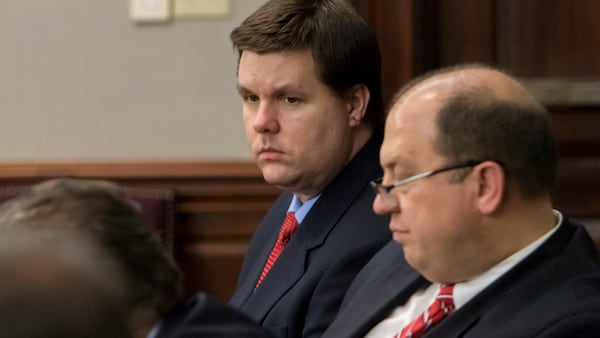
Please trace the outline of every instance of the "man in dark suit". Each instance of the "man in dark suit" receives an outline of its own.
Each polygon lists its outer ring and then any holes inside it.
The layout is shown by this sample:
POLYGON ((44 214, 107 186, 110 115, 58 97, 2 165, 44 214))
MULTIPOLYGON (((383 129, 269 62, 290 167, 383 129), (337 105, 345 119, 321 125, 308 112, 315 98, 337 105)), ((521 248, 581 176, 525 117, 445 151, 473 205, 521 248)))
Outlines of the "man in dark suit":
POLYGON ((500 72, 478 64, 437 71, 411 83, 398 93, 387 119, 384 140, 380 154, 385 176, 373 184, 379 192, 372 207, 378 213, 391 215, 390 224, 394 240, 374 256, 357 277, 348 291, 337 317, 323 337, 553 337, 598 337, 600 333, 600 267, 592 241, 583 227, 566 219, 559 211, 552 209, 550 195, 555 175, 557 158, 556 147, 547 112, 517 81, 500 72))
POLYGON ((320 336, 334 317, 343 295, 357 272, 390 238, 387 216, 375 215, 370 206, 375 195, 368 182, 380 175, 378 153, 384 116, 380 84, 380 59, 376 40, 366 23, 346 0, 270 0, 231 32, 232 43, 239 52, 238 91, 243 103, 243 120, 249 145, 265 180, 284 191, 265 216, 250 243, 231 304, 281 337, 320 336))

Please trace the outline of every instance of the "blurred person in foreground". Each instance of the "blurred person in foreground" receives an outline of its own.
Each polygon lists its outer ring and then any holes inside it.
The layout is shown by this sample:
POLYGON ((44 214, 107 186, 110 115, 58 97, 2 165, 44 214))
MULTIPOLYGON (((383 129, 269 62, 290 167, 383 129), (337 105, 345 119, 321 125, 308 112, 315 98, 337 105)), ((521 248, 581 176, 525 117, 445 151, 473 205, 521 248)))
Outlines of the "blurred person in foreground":
POLYGON ((229 36, 239 54, 237 90, 242 101, 243 120, 247 141, 266 182, 284 191, 264 217, 250 242, 230 304, 272 331, 277 337, 299 337, 320 336, 336 314, 344 293, 357 272, 390 238, 387 216, 375 215, 370 206, 375 195, 369 185, 369 181, 381 175, 378 153, 382 138, 382 127, 385 116, 381 93, 380 56, 375 35, 349 2, 344 0, 270 0, 245 19, 229 36))
POLYGON ((0 238, 0 319, 0 337, 15 338, 126 338, 132 337, 128 327, 131 308, 126 300, 124 279, 121 269, 86 237, 73 232, 57 231, 53 235, 37 233, 12 231, 2 231, 0 238))
POLYGON ((46 181, 35 185, 19 196, 3 204, 0 208, 0 232, 15 230, 22 232, 41 233, 51 234, 55 232, 79 231, 85 234, 107 253, 124 272, 129 303, 135 308, 130 323, 134 337, 145 337, 156 322, 179 302, 183 296, 182 278, 179 270, 166 250, 157 234, 151 230, 134 201, 128 198, 119 186, 109 181, 69 179, 64 178, 46 181))
POLYGON ((134 201, 128 198, 121 187, 111 182, 98 180, 56 179, 40 183, 21 195, 7 202, 0 209, 0 233, 9 237, 14 229, 26 234, 45 234, 50 235, 81 231, 102 249, 110 260, 124 272, 126 291, 126 300, 133 309, 129 325, 133 338, 156 337, 159 331, 168 332, 169 337, 189 338, 198 337, 244 337, 269 338, 269 332, 256 323, 237 311, 203 293, 188 301, 183 300, 181 274, 157 235, 147 224, 134 201), (193 329, 187 325, 190 319, 186 311, 193 307, 193 329), (174 316, 179 320, 170 321, 174 316))
POLYGON ((557 169, 557 149, 547 111, 514 79, 501 72, 482 65, 466 65, 436 71, 412 82, 398 93, 386 121, 385 136, 380 153, 384 176, 372 184, 379 191, 372 208, 378 213, 389 214, 394 241, 377 253, 356 278, 348 292, 338 315, 323 337, 597 337, 600 333, 600 266, 593 242, 583 226, 569 220, 552 207, 551 194, 557 169))

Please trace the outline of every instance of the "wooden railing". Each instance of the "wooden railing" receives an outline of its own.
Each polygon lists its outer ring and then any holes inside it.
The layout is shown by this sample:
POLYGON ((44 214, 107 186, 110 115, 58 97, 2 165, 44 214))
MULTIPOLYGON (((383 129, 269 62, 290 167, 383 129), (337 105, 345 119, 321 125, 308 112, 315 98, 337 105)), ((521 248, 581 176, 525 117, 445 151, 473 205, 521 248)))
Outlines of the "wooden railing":
MULTIPOLYGON (((231 296, 248 242, 256 227, 271 204, 279 194, 279 190, 266 184, 254 163, 240 161, 232 162, 200 161, 196 162, 72 162, 50 163, 12 163, 0 164, 0 186, 30 184, 49 178, 65 176, 87 178, 108 179, 127 186, 165 187, 173 190, 175 198, 175 257, 186 275, 186 288, 189 294, 200 290, 208 292, 225 301, 231 296)), ((600 159, 575 158, 562 160, 559 172, 555 197, 556 206, 569 217, 584 220, 600 250, 600 159)))

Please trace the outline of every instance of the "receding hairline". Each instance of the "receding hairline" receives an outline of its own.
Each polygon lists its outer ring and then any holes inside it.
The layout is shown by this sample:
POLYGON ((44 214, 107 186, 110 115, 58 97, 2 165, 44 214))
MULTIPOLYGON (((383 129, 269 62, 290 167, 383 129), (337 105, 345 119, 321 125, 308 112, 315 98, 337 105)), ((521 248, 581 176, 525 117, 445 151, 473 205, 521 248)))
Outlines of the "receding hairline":
POLYGON ((393 98, 391 109, 414 96, 423 93, 437 94, 441 100, 446 101, 454 97, 471 93, 477 95, 470 95, 473 102, 479 102, 483 103, 493 101, 505 101, 522 106, 539 107, 540 103, 532 96, 522 84, 503 71, 486 65, 478 64, 466 64, 438 69, 428 73, 410 82, 401 89, 393 98))

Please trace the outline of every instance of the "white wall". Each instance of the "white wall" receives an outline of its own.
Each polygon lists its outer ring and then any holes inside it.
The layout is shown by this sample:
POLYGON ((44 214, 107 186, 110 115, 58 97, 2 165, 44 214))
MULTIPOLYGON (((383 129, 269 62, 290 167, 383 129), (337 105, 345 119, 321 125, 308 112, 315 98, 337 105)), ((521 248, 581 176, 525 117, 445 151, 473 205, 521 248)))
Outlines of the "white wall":
POLYGON ((0 9, 0 161, 92 159, 108 160, 177 159, 249 159, 250 155, 244 139, 241 117, 241 105, 235 90, 235 74, 236 56, 228 38, 230 31, 261 4, 264 0, 231 0, 232 11, 228 17, 181 20, 162 25, 137 25, 129 20, 128 0, 1 0, 0 9))

